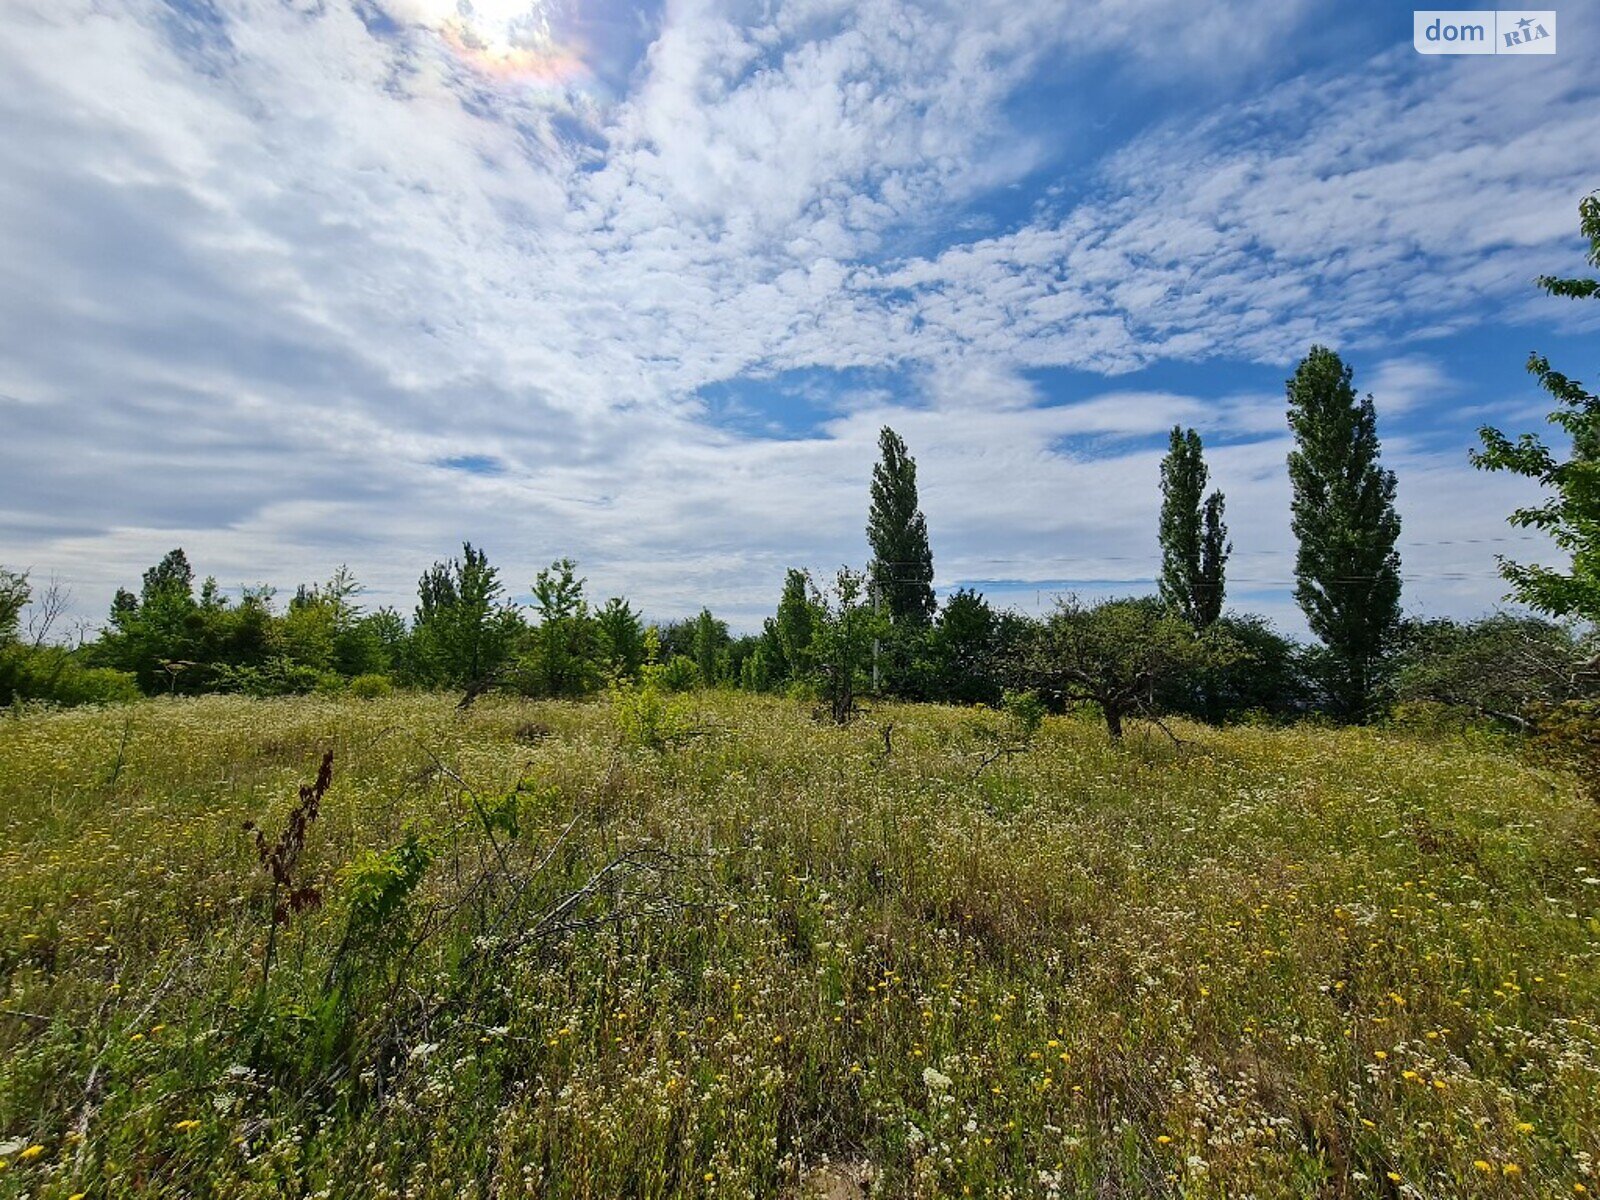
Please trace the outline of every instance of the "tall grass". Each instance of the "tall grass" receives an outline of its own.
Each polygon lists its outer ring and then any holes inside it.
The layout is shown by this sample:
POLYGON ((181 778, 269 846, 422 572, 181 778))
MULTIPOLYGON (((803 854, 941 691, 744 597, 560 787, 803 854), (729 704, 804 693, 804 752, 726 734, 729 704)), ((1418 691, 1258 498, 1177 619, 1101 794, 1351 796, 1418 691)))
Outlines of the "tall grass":
POLYGON ((1095 725, 1053 717, 1015 754, 1000 715, 905 705, 832 729, 789 702, 705 695, 692 716, 702 736, 655 750, 631 737, 611 706, 482 702, 461 714, 449 698, 152 701, 132 707, 0 719, 0 1196, 791 1196, 822 1185, 889 1196, 1257 1195, 1556 1196, 1600 1187, 1600 820, 1569 780, 1524 766, 1506 747, 1369 730, 1187 729, 1114 748, 1095 725), (310 1053, 352 927, 383 898, 382 856, 419 846, 403 932, 359 939, 383 955, 382 987, 355 993, 337 1044, 310 1053), (296 870, 324 901, 279 926, 245 821, 279 830, 327 750, 338 765, 296 870), (589 894, 542 938, 517 940, 535 908, 510 882, 536 878, 547 899, 574 894, 604 865, 636 854, 672 862, 641 906, 626 887, 589 894), (275 929, 269 1056, 253 1060, 262 960, 275 929), (490 830, 503 864, 461 830, 490 830))

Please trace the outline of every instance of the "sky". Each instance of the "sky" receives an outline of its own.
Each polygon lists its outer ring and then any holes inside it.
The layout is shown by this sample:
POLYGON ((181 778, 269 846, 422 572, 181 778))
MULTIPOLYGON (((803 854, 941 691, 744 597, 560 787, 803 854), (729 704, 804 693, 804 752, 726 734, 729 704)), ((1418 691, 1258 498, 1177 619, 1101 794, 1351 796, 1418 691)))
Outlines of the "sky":
POLYGON ((966 0, 666 0, 0 0, 0 563, 61 581, 88 621, 173 545, 227 589, 268 582, 283 595, 347 562, 366 586, 365 602, 411 609, 420 572, 469 540, 484 547, 518 597, 553 558, 574 557, 595 599, 621 593, 657 620, 710 608, 743 631, 774 609, 786 568, 863 565, 868 481, 880 426, 895 427, 916 457, 940 592, 975 585, 997 603, 1035 613, 1057 596, 1153 591, 1159 459, 1174 423, 1199 429, 1232 532, 1229 603, 1303 632, 1293 601, 1283 384, 1313 342, 1337 348, 1375 399, 1386 464, 1397 473, 1406 610, 1423 616, 1477 616, 1503 600, 1494 555, 1558 561, 1504 516, 1537 495, 1526 481, 1475 472, 1467 458, 1481 424, 1540 430, 1549 407, 1523 365, 1534 348, 1572 375, 1594 378, 1600 315, 1538 293, 1535 275, 1583 272, 1576 205, 1600 184, 1600 0, 1560 6, 1555 56, 1419 56, 1409 8, 1316 0, 966 0))

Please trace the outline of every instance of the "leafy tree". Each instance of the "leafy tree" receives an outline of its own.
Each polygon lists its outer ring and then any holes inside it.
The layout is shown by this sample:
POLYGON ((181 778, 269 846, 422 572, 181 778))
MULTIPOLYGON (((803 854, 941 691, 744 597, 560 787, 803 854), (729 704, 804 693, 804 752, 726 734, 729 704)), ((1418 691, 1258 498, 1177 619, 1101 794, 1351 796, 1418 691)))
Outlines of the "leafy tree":
POLYGON ((419 598, 413 621, 410 673, 421 683, 455 687, 481 685, 492 678, 505 666, 522 623, 519 616, 503 599, 504 588, 484 552, 467 541, 461 558, 435 564, 419 579, 419 598))
POLYGON ((348 677, 386 672, 392 664, 391 650, 385 643, 386 633, 381 622, 368 621, 355 599, 363 589, 347 566, 341 565, 324 585, 300 585, 283 615, 272 622, 270 637, 271 653, 295 668, 293 672, 280 669, 278 675, 303 682, 309 677, 326 684, 333 675, 348 677))
POLYGON ((524 687, 537 696, 576 697, 588 694, 599 685, 600 669, 598 631, 583 594, 585 580, 576 576, 576 563, 564 557, 538 573, 532 587, 537 623, 528 635, 528 649, 522 659, 524 687))
POLYGON ((1112 740, 1120 740, 1128 717, 1157 714, 1159 694, 1181 679, 1193 677, 1230 657, 1230 648, 1212 633, 1200 633, 1158 599, 1113 599, 1087 605, 1067 597, 1044 624, 1026 655, 1027 668, 1038 692, 1061 703, 1092 701, 1099 706, 1112 740))
POLYGON ((764 626, 764 634, 775 658, 775 672, 778 678, 802 679, 809 673, 812 647, 818 627, 823 617, 814 599, 815 588, 807 571, 791 568, 787 573, 775 617, 769 619, 764 626))
POLYGON ((31 588, 26 573, 13 572, 0 567, 0 646, 18 641, 21 614, 31 598, 31 588))
POLYGON ((1216 490, 1202 500, 1208 478, 1199 433, 1173 426, 1169 451, 1161 466, 1162 505, 1158 532, 1163 556, 1159 584, 1161 596, 1197 628, 1205 629, 1220 617, 1225 593, 1224 567, 1231 552, 1223 520, 1224 496, 1216 490))
MULTIPOLYGON (((1479 430, 1484 449, 1472 453, 1472 460, 1480 469, 1509 472, 1536 480, 1553 495, 1540 505, 1516 509, 1508 519, 1513 526, 1543 530, 1571 560, 1567 570, 1499 558, 1501 572, 1512 587, 1512 597, 1534 609, 1555 616, 1572 616, 1600 622, 1600 395, 1585 389, 1581 382, 1553 369, 1545 356, 1532 353, 1526 366, 1559 405, 1547 418, 1570 438, 1570 448, 1563 459, 1536 434, 1525 434, 1513 442, 1497 429, 1486 426, 1479 430)), ((1543 277, 1536 282, 1547 294, 1576 299, 1600 299, 1600 279, 1543 277)), ((1600 192, 1586 197, 1580 205, 1580 229, 1590 243, 1586 261, 1600 268, 1600 192)))
POLYGON ((882 635, 887 621, 866 598, 866 580, 863 574, 846 567, 840 568, 830 595, 814 592, 811 601, 818 618, 808 653, 808 678, 826 702, 831 719, 840 725, 848 722, 856 711, 856 697, 868 681, 874 640, 882 635))
POLYGON ((1288 418, 1296 443, 1287 460, 1293 493, 1291 526, 1298 540, 1295 594, 1313 633, 1326 645, 1324 684, 1336 710, 1348 718, 1365 716, 1399 621, 1400 561, 1396 547, 1401 521, 1394 507, 1395 475, 1379 465, 1380 448, 1372 396, 1358 400, 1351 383, 1352 371, 1332 350, 1314 345, 1287 384, 1288 418))
POLYGON ((595 615, 596 631, 599 653, 609 674, 617 678, 636 678, 648 658, 645 628, 639 614, 634 611, 628 601, 620 597, 611 597, 595 615))
POLYGON ((31 640, 23 641, 21 615, 34 598, 27 574, 0 568, 0 705, 8 705, 18 700, 45 700, 61 704, 108 703, 136 699, 139 694, 133 678, 125 672, 91 666, 87 655, 67 646, 44 643, 44 630, 37 630, 31 640))
POLYGON ((724 660, 730 640, 727 624, 716 619, 708 608, 703 608, 694 620, 693 627, 692 656, 700 673, 701 678, 707 686, 714 686, 726 676, 724 660))
POLYGON ((1206 632, 1229 651, 1194 672, 1179 676, 1159 690, 1156 702, 1162 711, 1176 713, 1216 724, 1246 716, 1284 719, 1306 712, 1316 698, 1307 671, 1306 653, 1301 645, 1277 632, 1264 616, 1227 614, 1219 617, 1206 632))
POLYGON ((672 621, 654 626, 659 648, 658 653, 659 661, 666 663, 677 657, 683 657, 693 661, 695 620, 691 618, 672 621))
POLYGON ((234 668, 258 666, 274 655, 270 589, 246 590, 237 605, 229 601, 212 577, 205 580, 197 598, 193 590, 193 572, 182 549, 174 549, 145 574, 139 596, 120 589, 112 603, 108 626, 97 643, 86 650, 89 662, 133 674, 142 691, 198 693, 227 683, 226 673, 234 668))
POLYGON ((1009 623, 996 613, 980 593, 963 587, 947 598, 928 642, 929 689, 935 699, 961 704, 998 704, 1005 688, 1001 670, 1006 656, 1005 634, 1009 623))
POLYGON ((880 432, 880 460, 873 469, 867 534, 874 558, 868 570, 873 594, 883 605, 891 623, 924 626, 932 619, 936 604, 932 586, 933 568, 926 521, 918 506, 916 466, 900 436, 886 426, 880 432))
POLYGON ((774 660, 771 650, 771 644, 764 633, 761 637, 753 639, 754 643, 749 652, 740 661, 738 680, 741 689, 754 692, 766 692, 771 690, 779 680, 778 669, 781 663, 774 660))
POLYGON ((167 553, 158 564, 146 571, 143 577, 142 602, 147 604, 163 596, 190 598, 193 591, 193 571, 182 548, 175 548, 167 553))
POLYGON ((1471 623, 1443 619, 1415 623, 1405 630, 1395 691, 1401 701, 1429 701, 1459 708, 1523 729, 1529 729, 1534 708, 1582 699, 1593 693, 1598 682, 1592 647, 1567 627, 1534 617, 1499 614, 1471 623))

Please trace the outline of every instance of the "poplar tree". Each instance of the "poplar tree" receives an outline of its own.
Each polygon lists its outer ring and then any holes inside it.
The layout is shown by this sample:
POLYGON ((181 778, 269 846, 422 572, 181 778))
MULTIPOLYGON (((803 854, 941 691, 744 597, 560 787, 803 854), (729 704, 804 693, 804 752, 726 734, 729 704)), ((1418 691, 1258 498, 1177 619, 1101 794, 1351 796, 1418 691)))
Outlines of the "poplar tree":
POLYGON ((867 533, 873 556, 869 571, 873 592, 891 622, 897 625, 927 626, 935 610, 932 557, 925 518, 918 505, 916 465, 900 436, 887 426, 880 431, 880 459, 873 472, 867 533))
POLYGON ((1287 383, 1288 421, 1296 443, 1287 460, 1292 492, 1291 528, 1298 540, 1295 595, 1313 633, 1326 645, 1326 686, 1336 709, 1345 717, 1360 718, 1366 713, 1400 620, 1400 561, 1396 546, 1401 522, 1394 506, 1395 475, 1379 465, 1380 446, 1372 397, 1358 398, 1352 386, 1352 371, 1333 350, 1314 345, 1287 383))
POLYGON ((1159 586, 1161 597, 1197 629, 1209 628, 1221 614, 1225 591, 1225 565, 1231 551, 1223 516, 1225 499, 1219 490, 1202 499, 1208 478, 1200 437, 1194 429, 1184 431, 1174 425, 1170 437, 1169 451, 1161 465, 1162 503, 1159 530, 1162 558, 1159 586))

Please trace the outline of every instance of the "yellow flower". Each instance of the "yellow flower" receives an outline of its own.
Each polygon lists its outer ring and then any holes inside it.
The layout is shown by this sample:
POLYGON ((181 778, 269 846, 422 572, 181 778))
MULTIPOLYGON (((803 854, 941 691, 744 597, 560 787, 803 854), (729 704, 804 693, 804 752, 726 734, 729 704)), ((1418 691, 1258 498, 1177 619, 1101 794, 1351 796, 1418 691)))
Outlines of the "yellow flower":
POLYGON ((1521 1122, 1516 1125, 1517 1132, 1524 1134, 1532 1133, 1535 1127, 1531 1122, 1521 1122))
POLYGON ((1375 1058, 1381 1062, 1387 1060, 1388 1056, 1387 1052, 1383 1050, 1377 1050, 1375 1053, 1375 1058))
POLYGON ((715 1178, 714 1172, 707 1171, 703 1177, 704 1181, 708 1183, 714 1182, 715 1178))
POLYGON ((1493 1171, 1493 1165, 1484 1159, 1478 1159, 1473 1161, 1473 1165, 1480 1173, 1489 1173, 1493 1171))
POLYGON ((1170 1144, 1173 1139, 1167 1135, 1159 1135, 1156 1139, 1158 1143, 1163 1145, 1170 1144))
POLYGON ((1506 1162, 1502 1168, 1502 1174, 1506 1177, 1514 1177, 1520 1174, 1520 1167, 1514 1162, 1506 1162))
POLYGON ((1402 1176, 1395 1172, 1391 1171, 1387 1173, 1387 1178, 1391 1181, 1397 1183, 1402 1182, 1402 1176))
POLYGON ((40 1156, 44 1151, 44 1147, 39 1144, 34 1144, 29 1146, 18 1154, 17 1159, 20 1162, 28 1162, 40 1156))
POLYGON ((173 1125, 173 1129, 178 1132, 189 1132, 200 1127, 200 1121, 193 1119, 185 1119, 177 1122, 173 1125))

